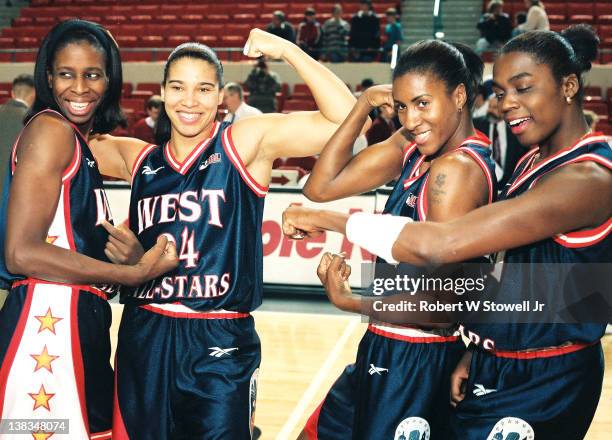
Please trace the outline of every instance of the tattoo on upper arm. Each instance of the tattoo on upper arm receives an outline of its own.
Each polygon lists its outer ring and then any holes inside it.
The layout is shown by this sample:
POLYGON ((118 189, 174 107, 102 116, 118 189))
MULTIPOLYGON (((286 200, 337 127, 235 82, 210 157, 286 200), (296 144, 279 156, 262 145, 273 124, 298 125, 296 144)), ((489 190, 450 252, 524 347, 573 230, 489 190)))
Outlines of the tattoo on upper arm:
POLYGON ((441 173, 436 175, 434 185, 435 183, 435 187, 431 190, 431 196, 429 202, 433 204, 442 204, 442 197, 447 194, 445 190, 444 192, 446 181, 446 175, 441 173))

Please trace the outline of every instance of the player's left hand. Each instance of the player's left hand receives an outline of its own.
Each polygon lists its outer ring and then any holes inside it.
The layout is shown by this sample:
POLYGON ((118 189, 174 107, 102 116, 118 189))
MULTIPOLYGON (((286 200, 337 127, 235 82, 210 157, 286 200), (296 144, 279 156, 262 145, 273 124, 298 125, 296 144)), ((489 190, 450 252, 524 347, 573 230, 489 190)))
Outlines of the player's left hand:
POLYGON ((293 43, 260 29, 255 28, 250 31, 248 39, 244 47, 243 54, 252 58, 257 58, 262 56, 266 56, 273 59, 281 59, 286 48, 293 43))
POLYGON ((349 303, 351 301, 352 291, 348 282, 351 272, 351 266, 346 263, 344 254, 336 255, 326 252, 323 256, 317 269, 317 274, 321 282, 325 288, 326 293, 331 302, 337 307, 343 310, 350 310, 349 303))
POLYGON ((112 263, 119 264, 135 265, 141 259, 144 254, 144 249, 133 232, 123 224, 116 227, 106 221, 101 225, 109 232, 109 237, 104 250, 105 254, 112 263))

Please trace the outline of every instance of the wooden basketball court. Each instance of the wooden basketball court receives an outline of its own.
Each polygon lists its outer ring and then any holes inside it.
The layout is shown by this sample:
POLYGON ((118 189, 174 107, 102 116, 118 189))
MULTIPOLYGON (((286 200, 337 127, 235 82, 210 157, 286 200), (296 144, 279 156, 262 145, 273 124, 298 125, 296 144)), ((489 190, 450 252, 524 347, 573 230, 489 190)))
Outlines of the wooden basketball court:
MULTIPOLYGON (((276 312, 254 312, 256 326, 261 340, 262 352, 255 423, 262 431, 262 439, 294 440, 308 417, 318 405, 330 387, 346 365, 354 361, 358 343, 367 327, 358 316, 343 316, 337 315, 276 312)), ((607 336, 602 340, 606 357, 606 374, 604 380, 604 389, 594 421, 587 436, 586 440, 610 440, 612 431, 612 336, 607 336)), ((113 325, 111 332, 114 351, 122 306, 113 303, 113 325)))

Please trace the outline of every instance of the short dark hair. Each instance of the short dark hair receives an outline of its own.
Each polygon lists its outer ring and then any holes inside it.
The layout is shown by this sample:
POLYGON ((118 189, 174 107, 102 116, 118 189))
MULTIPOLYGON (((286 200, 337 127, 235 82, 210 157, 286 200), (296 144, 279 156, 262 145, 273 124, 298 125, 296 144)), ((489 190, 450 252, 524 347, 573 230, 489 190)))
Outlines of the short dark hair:
POLYGON ((146 108, 147 110, 153 108, 161 108, 163 104, 163 102, 160 95, 153 95, 147 100, 146 104, 146 108))
POLYGON ((29 74, 21 74, 19 75, 13 79, 12 84, 12 89, 22 86, 33 88, 35 87, 33 75, 29 74))
POLYGON ((574 73, 579 79, 579 89, 576 99, 581 102, 583 95, 583 74, 591 70, 591 62, 597 59, 597 54, 599 39, 592 27, 584 24, 570 26, 560 33, 549 31, 531 31, 518 35, 505 44, 500 51, 500 55, 515 52, 523 52, 530 55, 539 63, 548 65, 556 82, 560 85, 563 78, 574 73))
POLYGON ((92 132, 102 134, 111 132, 124 118, 120 105, 120 101, 122 86, 122 72, 121 61, 118 47, 110 32, 100 25, 92 22, 78 19, 71 19, 62 22, 53 27, 44 39, 37 56, 34 72, 34 81, 36 93, 36 97, 31 109, 26 118, 26 122, 42 110, 50 109, 62 113, 54 98, 53 93, 48 81, 48 74, 52 72, 53 66, 57 52, 70 44, 84 42, 99 50, 105 57, 105 72, 108 79, 108 86, 100 104, 94 113, 93 120, 92 132))
POLYGON ((467 106, 470 111, 478 93, 478 87, 482 80, 484 66, 483 62, 477 54, 465 44, 435 40, 425 40, 413 44, 406 49, 399 58, 393 73, 394 80, 410 72, 431 73, 445 83, 449 92, 453 91, 459 84, 464 84, 467 97, 467 106))
MULTIPOLYGON (((183 58, 189 58, 201 60, 207 62, 215 68, 215 72, 218 83, 218 87, 222 88, 224 83, 223 76, 223 67, 221 62, 213 49, 203 44, 192 42, 188 42, 177 46, 170 54, 165 65, 163 75, 162 88, 166 84, 170 68, 175 62, 183 58)), ((158 145, 163 144, 169 140, 171 135, 171 123, 165 111, 163 105, 155 129, 155 138, 158 145)))

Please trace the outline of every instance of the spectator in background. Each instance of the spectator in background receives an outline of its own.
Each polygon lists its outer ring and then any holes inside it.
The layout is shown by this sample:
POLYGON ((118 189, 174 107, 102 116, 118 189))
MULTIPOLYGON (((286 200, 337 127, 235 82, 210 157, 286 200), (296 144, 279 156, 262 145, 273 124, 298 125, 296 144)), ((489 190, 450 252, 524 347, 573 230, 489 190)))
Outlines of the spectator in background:
POLYGON ((526 12, 522 11, 515 13, 515 19, 516 25, 512 32, 512 38, 518 35, 523 32, 520 30, 520 26, 526 22, 527 14, 526 12))
POLYGON ((398 14, 395 8, 388 8, 386 11, 386 15, 387 23, 385 26, 384 44, 383 47, 385 55, 385 61, 389 61, 391 58, 391 51, 394 44, 400 45, 403 40, 403 34, 401 24, 398 20, 398 14))
POLYGON ((224 86, 224 96, 223 101, 228 110, 228 113, 223 120, 232 123, 233 123, 243 117, 261 114, 262 112, 258 109, 244 102, 244 95, 242 87, 238 83, 230 82, 224 86))
POLYGON ((339 62, 343 62, 347 59, 348 51, 347 41, 350 30, 350 26, 348 22, 342 19, 342 8, 340 4, 334 4, 332 11, 332 17, 325 22, 322 29, 322 53, 325 60, 334 63, 339 62))
POLYGON ((34 80, 32 75, 28 74, 21 74, 12 81, 11 98, 2 105, 0 105, 0 191, 4 181, 4 177, 11 152, 16 139, 23 127, 23 121, 26 114, 33 103, 35 98, 34 80))
POLYGON ((375 84, 374 83, 373 79, 369 78, 363 78, 361 82, 359 88, 359 89, 354 92, 354 96, 357 98, 370 87, 371 87, 375 84))
POLYGON ((353 58, 355 61, 370 62, 374 60, 380 47, 380 22, 371 5, 371 0, 361 0, 360 5, 360 10, 352 17, 349 40, 349 45, 353 51, 353 58))
POLYGON ((599 119, 598 115, 594 112, 590 110, 583 110, 583 113, 588 126, 589 126, 591 131, 596 131, 596 126, 599 121, 599 119))
POLYGON ((512 30, 512 22, 509 16, 503 12, 503 0, 491 0, 488 5, 486 13, 481 18, 476 27, 480 30, 481 37, 476 44, 476 52, 480 53, 488 51, 496 51, 511 38, 512 30))
POLYGON ((495 163, 495 174, 499 183, 498 188, 502 190, 512 174, 518 161, 527 151, 520 143, 514 134, 513 134, 504 120, 495 95, 491 95, 488 100, 488 105, 487 116, 473 119, 474 127, 486 135, 491 141, 491 156, 495 163))
MULTIPOLYGON (((24 118, 35 99, 35 89, 33 76, 29 74, 21 74, 12 81, 11 98, 2 105, 0 105, 0 194, 3 194, 4 190, 3 186, 12 150, 17 137, 23 128, 23 122, 24 118)), ((0 288, 0 310, 2 307, 7 295, 7 291, 0 288)))
POLYGON ((153 95, 148 100, 146 104, 146 109, 147 117, 143 118, 136 122, 132 128, 131 136, 145 141, 151 143, 155 143, 154 132, 163 102, 160 95, 153 95))
POLYGON ((278 76, 275 72, 270 72, 264 59, 259 59, 256 65, 249 75, 245 83, 246 88, 249 90, 249 101, 252 106, 264 113, 271 113, 276 111, 276 93, 280 91, 280 80, 278 76))
POLYGON ((387 140, 400 126, 397 122, 395 109, 390 106, 383 106, 379 108, 378 115, 373 121, 370 129, 366 132, 366 136, 368 145, 372 145, 387 140))
POLYGON ((313 58, 318 60, 319 54, 319 45, 321 38, 321 25, 316 19, 316 13, 314 8, 310 7, 305 10, 304 21, 299 24, 297 35, 297 45, 313 58))
POLYGON ((524 0, 525 7, 528 8, 526 22, 518 26, 519 32, 524 32, 534 30, 550 30, 549 21, 544 6, 539 0, 524 0))
POLYGON ((295 41, 295 32, 293 26, 286 20, 284 12, 276 10, 273 14, 272 22, 267 26, 266 30, 270 33, 280 37, 294 43, 295 41))

